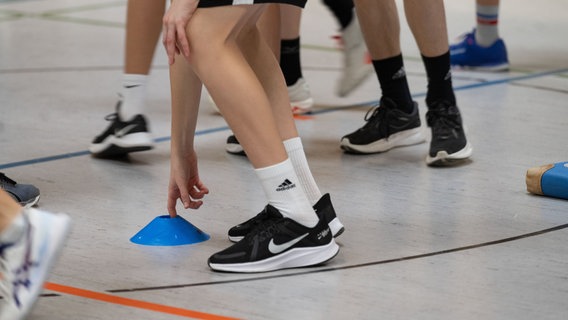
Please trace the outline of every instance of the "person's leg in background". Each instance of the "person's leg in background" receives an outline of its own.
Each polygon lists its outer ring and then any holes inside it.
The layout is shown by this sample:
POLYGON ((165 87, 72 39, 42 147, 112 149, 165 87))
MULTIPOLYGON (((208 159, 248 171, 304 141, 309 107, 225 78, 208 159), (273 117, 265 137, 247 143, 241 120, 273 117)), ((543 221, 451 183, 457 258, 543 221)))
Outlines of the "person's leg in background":
MULTIPOLYGON (((314 101, 311 95, 310 89, 303 76, 301 64, 301 50, 300 31, 302 12, 302 8, 285 5, 279 5, 281 17, 280 37, 281 41, 279 58, 281 68, 285 78, 292 110, 296 114, 301 114, 308 113, 314 105, 314 101)), ((261 31, 264 26, 260 25, 261 31)))
POLYGON ((341 49, 343 54, 343 66, 341 75, 337 83, 336 90, 336 94, 341 97, 347 96, 363 83, 373 72, 365 42, 360 28, 353 1, 351 0, 323 0, 324 5, 330 10, 336 19, 339 26, 341 35, 337 37, 340 42, 341 49))
POLYGON ((478 70, 483 71, 505 71, 509 69, 509 63, 507 50, 504 42, 499 33, 499 12, 500 0, 476 0, 476 26, 473 31, 464 34, 459 41, 450 46, 451 62, 452 66, 478 70))
POLYGON ((124 66, 120 92, 120 99, 116 107, 116 113, 109 115, 106 119, 112 122, 91 144, 89 150, 94 156, 103 157, 116 157, 123 156, 131 152, 148 150, 153 148, 153 141, 146 116, 147 82, 157 43, 160 37, 162 25, 162 18, 165 11, 165 0, 129 0, 127 4, 124 62, 124 66))
MULTIPOLYGON (((424 141, 420 128, 420 119, 417 106, 412 100, 404 67, 400 45, 400 25, 396 3, 391 0, 376 1, 372 0, 356 0, 356 7, 362 30, 373 60, 373 64, 381 85, 382 95, 379 107, 375 108, 370 117, 366 118, 367 123, 360 129, 342 138, 341 147, 347 151, 361 153, 373 153, 387 151, 394 147, 415 144, 424 141)), ((472 149, 465 137, 460 113, 456 105, 451 78, 446 23, 443 0, 405 0, 404 4, 407 20, 422 55, 428 79, 428 89, 426 103, 428 108, 427 121, 432 130, 432 139, 426 161, 428 165, 442 165, 466 159, 471 156, 472 149)))

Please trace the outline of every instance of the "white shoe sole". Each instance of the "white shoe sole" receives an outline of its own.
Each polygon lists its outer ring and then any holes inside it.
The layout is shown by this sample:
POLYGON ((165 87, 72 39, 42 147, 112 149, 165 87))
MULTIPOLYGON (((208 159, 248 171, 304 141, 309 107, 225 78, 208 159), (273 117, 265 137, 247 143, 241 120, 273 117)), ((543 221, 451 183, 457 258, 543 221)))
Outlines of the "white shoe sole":
POLYGON ((91 144, 89 148, 89 152, 96 155, 97 154, 105 153, 109 149, 114 147, 120 149, 125 153, 137 151, 148 150, 153 148, 154 144, 152 137, 149 133, 145 132, 135 133, 129 134, 119 138, 115 136, 110 136, 100 143, 95 144, 91 144))
POLYGON ((473 151, 472 147, 468 140, 465 147, 459 151, 449 155, 446 151, 439 151, 434 158, 427 154, 426 161, 427 165, 432 166, 439 166, 452 165, 456 163, 456 162, 460 162, 467 159, 471 157, 473 151))
POLYGON ((209 263, 210 268, 216 271, 247 273, 265 272, 293 268, 312 266, 323 264, 336 256, 339 251, 339 247, 333 239, 329 244, 322 246, 306 248, 295 248, 275 256, 263 260, 246 263, 230 264, 225 264, 209 263))
POLYGON ((422 127, 411 129, 393 134, 386 139, 382 139, 366 145, 355 145, 350 143, 349 139, 345 138, 341 140, 341 148, 350 152, 368 154, 384 152, 396 147, 408 146, 422 143, 426 141, 422 128, 422 127))

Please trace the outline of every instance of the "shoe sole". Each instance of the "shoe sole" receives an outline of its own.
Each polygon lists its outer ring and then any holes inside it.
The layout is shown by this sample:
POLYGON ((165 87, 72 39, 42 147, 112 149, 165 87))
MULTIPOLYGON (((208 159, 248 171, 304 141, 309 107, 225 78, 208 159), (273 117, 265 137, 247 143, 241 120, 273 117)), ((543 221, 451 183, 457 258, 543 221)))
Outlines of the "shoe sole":
POLYGON ((225 148, 228 153, 236 155, 240 155, 245 156, 246 154, 241 145, 239 144, 227 144, 225 148))
POLYGON ((435 157, 427 156, 426 160, 427 166, 437 167, 454 165, 462 162, 470 158, 474 149, 472 147, 468 140, 465 147, 458 151, 452 154, 449 154, 445 151, 439 151, 435 157))
POLYGON ((292 110, 293 114, 299 115, 304 114, 311 112, 311 108, 312 108, 314 104, 314 100, 310 96, 310 98, 304 100, 298 101, 291 101, 290 103, 292 110))
POLYGON ((339 247, 333 239, 330 243, 322 246, 306 248, 294 248, 272 257, 263 260, 245 263, 231 264, 208 263, 210 268, 215 271, 249 273, 265 272, 286 269, 294 268, 315 266, 323 264, 334 258, 339 253, 339 247))
POLYGON ((509 71, 509 65, 508 63, 505 63, 501 64, 484 66, 480 66, 458 65, 452 65, 452 68, 455 68, 470 71, 491 72, 504 72, 509 71))
POLYGON ((21 205, 25 208, 30 208, 34 206, 38 203, 40 199, 40 195, 38 195, 38 196, 32 199, 27 202, 20 202, 21 205))
POLYGON ((340 147, 348 153, 363 154, 369 154, 385 152, 393 148, 414 145, 422 143, 426 141, 421 127, 420 127, 392 134, 388 139, 382 139, 366 145, 355 145, 350 143, 349 139, 342 139, 340 147))
POLYGON ((123 156, 129 153, 149 150, 153 148, 153 141, 150 133, 140 132, 138 133, 129 134, 120 138, 114 136, 110 136, 102 142, 97 144, 91 144, 89 150, 92 155, 98 157, 114 157, 123 156))

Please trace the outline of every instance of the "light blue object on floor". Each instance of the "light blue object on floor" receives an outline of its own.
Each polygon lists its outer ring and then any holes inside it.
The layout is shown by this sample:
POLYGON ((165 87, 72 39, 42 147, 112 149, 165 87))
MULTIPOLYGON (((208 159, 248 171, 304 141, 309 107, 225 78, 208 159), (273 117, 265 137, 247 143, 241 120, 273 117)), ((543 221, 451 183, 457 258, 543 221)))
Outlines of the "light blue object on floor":
POLYGON ((207 240, 211 237, 180 216, 179 215, 172 219, 169 215, 163 215, 155 218, 146 226, 130 239, 131 242, 138 244, 152 246, 172 246, 192 244, 202 242, 207 240))
POLYGON ((543 194, 553 197, 568 199, 568 162, 560 162, 562 163, 557 163, 550 169, 545 172, 542 177, 541 185, 543 194))
POLYGON ((548 196, 557 198, 568 199, 568 162, 559 162, 561 163, 550 164, 532 168, 527 171, 527 190, 530 192, 535 194, 548 196))

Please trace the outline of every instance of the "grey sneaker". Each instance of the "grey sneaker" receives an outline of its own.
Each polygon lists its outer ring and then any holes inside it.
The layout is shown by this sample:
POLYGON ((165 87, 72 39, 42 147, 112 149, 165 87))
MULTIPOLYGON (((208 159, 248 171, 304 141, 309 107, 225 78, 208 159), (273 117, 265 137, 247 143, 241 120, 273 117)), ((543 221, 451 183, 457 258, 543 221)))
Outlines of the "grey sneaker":
POLYGON ((25 224, 22 236, 15 243, 0 243, 0 294, 3 298, 0 302, 0 319, 24 319, 31 309, 43 289, 43 285, 66 240, 70 227, 70 218, 63 214, 54 214, 31 208, 27 208, 22 211, 25 224))
POLYGON ((3 173, 0 172, 0 188, 7 192, 10 195, 21 205, 25 207, 31 207, 37 204, 40 198, 40 192, 38 188, 32 185, 28 184, 20 184, 13 180, 9 178, 3 173))

